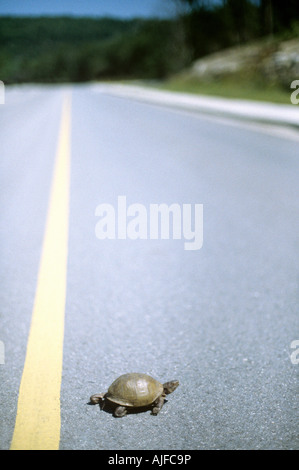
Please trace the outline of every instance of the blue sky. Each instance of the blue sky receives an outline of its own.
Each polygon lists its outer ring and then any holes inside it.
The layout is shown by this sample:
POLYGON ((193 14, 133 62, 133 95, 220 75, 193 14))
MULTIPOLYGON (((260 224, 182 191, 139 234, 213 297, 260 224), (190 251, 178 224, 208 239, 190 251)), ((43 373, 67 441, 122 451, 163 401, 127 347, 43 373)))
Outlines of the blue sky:
POLYGON ((105 15, 126 18, 137 16, 141 17, 154 16, 168 16, 172 10, 172 4, 171 0, 0 0, 0 15, 58 15, 67 14, 83 16, 101 16, 105 15))

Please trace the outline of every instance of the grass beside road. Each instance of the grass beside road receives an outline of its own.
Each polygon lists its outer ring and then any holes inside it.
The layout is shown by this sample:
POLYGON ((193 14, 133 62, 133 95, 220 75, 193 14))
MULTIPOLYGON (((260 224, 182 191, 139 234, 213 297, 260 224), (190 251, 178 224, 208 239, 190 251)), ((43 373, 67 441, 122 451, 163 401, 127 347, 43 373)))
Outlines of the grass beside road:
POLYGON ((290 98, 292 90, 289 91, 275 84, 265 84, 239 77, 229 77, 217 80, 205 81, 201 81, 194 78, 181 76, 170 79, 157 85, 160 89, 174 91, 205 95, 239 99, 262 101, 286 104, 291 104, 290 98))

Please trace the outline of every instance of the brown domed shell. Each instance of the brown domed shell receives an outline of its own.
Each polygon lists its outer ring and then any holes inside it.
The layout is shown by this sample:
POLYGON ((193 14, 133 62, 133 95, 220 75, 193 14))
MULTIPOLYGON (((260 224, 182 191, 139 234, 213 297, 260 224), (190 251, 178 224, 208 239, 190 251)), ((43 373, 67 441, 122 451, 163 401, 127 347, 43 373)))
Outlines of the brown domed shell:
POLYGON ((148 375, 140 373, 129 373, 121 376, 114 381, 109 388, 107 393, 106 398, 115 403, 123 406, 136 407, 141 407, 151 405, 163 392, 163 385, 152 377, 148 375))

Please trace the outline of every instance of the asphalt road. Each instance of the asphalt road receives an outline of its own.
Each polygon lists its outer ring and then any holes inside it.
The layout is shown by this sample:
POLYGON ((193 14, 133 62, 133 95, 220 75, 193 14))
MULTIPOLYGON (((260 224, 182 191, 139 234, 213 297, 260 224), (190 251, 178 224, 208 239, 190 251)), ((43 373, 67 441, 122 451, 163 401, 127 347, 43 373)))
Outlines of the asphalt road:
MULTIPOLYGON (((298 365, 291 362, 291 342, 298 339, 298 280, 299 162, 298 141, 279 132, 262 129, 112 96, 91 86, 55 87, 32 87, 13 87, 6 91, 6 104, 0 106, 1 251, 0 338, 5 349, 5 363, 0 365, 1 449, 9 449, 13 434, 37 280, 59 131, 62 99, 71 90, 71 176, 67 282, 61 387, 61 424, 60 449, 188 449, 298 449, 298 365), (203 247, 198 250, 184 250, 184 239, 98 239, 95 230, 99 218, 95 214, 98 204, 110 204, 117 210, 118 196, 126 196, 127 205, 138 203, 149 211, 150 204, 203 204, 203 247), (127 372, 146 372, 162 382, 177 378, 181 385, 170 397, 157 417, 148 412, 130 414, 120 420, 88 403, 91 394, 104 391, 117 376, 127 372)), ((37 395, 43 393, 33 380, 37 395)))

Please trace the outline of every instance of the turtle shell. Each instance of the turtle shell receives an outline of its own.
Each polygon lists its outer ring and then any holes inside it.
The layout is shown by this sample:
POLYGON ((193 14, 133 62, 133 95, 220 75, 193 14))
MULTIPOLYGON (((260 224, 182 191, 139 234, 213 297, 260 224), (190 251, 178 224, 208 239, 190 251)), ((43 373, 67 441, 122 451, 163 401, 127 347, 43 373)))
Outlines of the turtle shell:
POLYGON ((111 384, 105 397, 109 400, 119 405, 131 407, 141 407, 151 405, 163 392, 163 385, 152 377, 148 375, 140 373, 129 373, 120 376, 111 384))

